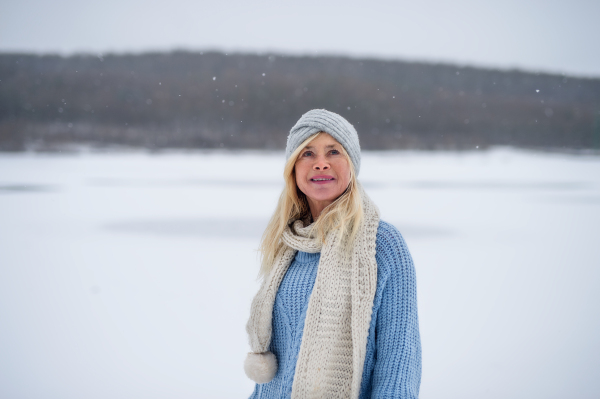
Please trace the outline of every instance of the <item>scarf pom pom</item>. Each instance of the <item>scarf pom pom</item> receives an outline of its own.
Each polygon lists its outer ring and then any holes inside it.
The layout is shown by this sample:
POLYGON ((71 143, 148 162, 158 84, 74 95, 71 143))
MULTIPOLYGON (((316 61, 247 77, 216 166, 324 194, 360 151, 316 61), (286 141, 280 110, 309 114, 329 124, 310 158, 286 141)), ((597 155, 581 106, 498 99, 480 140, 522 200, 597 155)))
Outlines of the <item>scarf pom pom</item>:
POLYGON ((249 353, 244 364, 244 369, 247 376, 252 380, 260 384, 270 382, 274 377, 277 371, 277 361, 275 355, 271 352, 265 352, 263 353, 249 353))

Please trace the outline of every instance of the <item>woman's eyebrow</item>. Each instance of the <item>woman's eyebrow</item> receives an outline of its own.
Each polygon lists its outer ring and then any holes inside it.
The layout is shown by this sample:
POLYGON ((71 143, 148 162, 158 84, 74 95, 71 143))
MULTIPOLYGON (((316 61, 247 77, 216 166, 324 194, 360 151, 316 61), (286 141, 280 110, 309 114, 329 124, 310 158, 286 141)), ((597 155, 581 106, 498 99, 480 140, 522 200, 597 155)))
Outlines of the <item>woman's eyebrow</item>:
MULTIPOLYGON (((332 145, 328 145, 325 147, 326 149, 333 148, 337 145, 333 144, 332 145)), ((305 149, 309 149, 314 150, 314 147, 312 146, 306 146, 305 149)))

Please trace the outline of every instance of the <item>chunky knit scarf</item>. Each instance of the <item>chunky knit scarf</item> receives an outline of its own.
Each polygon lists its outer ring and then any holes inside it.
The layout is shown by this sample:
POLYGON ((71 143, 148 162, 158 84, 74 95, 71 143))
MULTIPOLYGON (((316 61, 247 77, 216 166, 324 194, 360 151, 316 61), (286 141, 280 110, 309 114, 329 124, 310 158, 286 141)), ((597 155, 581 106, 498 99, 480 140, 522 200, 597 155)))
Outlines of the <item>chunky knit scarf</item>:
POLYGON ((360 388, 377 279, 376 248, 376 235, 379 222, 379 210, 358 184, 363 201, 364 221, 359 231, 351 251, 344 251, 334 237, 336 232, 329 232, 324 244, 308 233, 312 226, 304 226, 303 221, 297 220, 284 231, 283 240, 287 247, 277 258, 271 272, 264 280, 251 305, 251 315, 246 327, 253 352, 249 353, 245 363, 246 375, 258 383, 270 382, 276 373, 277 365, 275 357, 268 349, 271 341, 273 304, 280 284, 297 251, 313 253, 321 252, 316 279, 307 309, 301 345, 296 366, 292 389, 292 398, 358 398, 360 388))

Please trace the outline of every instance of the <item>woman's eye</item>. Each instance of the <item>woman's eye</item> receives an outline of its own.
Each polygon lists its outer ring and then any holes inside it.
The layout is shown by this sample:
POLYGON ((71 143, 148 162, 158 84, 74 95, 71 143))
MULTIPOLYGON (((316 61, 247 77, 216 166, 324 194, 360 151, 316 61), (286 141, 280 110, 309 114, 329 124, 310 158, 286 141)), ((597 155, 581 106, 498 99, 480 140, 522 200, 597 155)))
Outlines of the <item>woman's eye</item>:
POLYGON ((340 154, 339 153, 339 151, 337 150, 331 150, 331 154, 334 155, 340 154))
POLYGON ((303 153, 303 156, 311 156, 312 154, 312 152, 311 151, 307 151, 303 153))

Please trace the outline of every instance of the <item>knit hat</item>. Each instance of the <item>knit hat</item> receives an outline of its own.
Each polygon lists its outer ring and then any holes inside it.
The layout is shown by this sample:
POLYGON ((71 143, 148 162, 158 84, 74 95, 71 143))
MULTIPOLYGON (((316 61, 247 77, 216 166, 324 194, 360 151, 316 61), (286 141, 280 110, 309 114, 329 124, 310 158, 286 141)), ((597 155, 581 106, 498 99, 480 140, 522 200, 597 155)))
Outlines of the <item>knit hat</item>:
POLYGON ((333 112, 328 111, 324 109, 314 109, 304 114, 298 121, 291 130, 287 138, 286 155, 286 162, 291 155, 306 139, 314 134, 322 131, 328 133, 342 145, 348 154, 353 164, 357 177, 359 173, 361 160, 360 153, 360 147, 358 135, 354 127, 343 117, 333 112))

